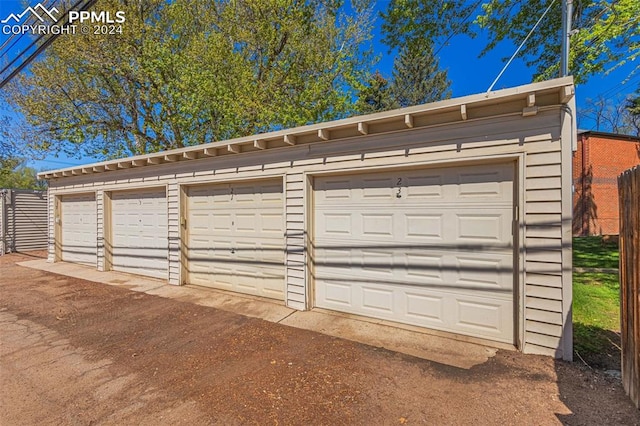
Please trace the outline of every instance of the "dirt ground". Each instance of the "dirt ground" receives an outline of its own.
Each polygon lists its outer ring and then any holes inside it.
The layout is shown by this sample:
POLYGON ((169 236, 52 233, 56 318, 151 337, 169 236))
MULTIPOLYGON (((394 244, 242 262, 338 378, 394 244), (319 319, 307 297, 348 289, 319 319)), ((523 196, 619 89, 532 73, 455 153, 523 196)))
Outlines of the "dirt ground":
POLYGON ((622 391, 620 380, 584 366, 502 350, 487 362, 467 370, 452 367, 353 342, 210 308, 16 266, 15 262, 30 259, 26 254, 0 256, 0 425, 64 424, 75 425, 112 424, 274 424, 364 424, 503 424, 640 425, 640 413, 622 391))

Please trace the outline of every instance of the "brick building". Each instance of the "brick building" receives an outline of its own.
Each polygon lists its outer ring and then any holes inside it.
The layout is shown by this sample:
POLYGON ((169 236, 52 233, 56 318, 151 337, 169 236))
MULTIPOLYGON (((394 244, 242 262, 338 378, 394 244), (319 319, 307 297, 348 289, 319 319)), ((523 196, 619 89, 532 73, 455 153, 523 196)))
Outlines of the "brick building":
POLYGON ((574 188, 573 201, 574 206, 573 219, 573 235, 617 235, 619 230, 619 222, 617 178, 621 172, 634 166, 640 164, 640 137, 593 131, 578 132, 577 149, 573 154, 573 184, 574 188))

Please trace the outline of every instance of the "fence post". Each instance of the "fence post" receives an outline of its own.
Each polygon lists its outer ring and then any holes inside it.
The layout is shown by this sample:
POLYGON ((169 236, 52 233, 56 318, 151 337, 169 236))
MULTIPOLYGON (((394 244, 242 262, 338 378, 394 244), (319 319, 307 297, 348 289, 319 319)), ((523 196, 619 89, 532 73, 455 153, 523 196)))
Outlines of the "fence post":
POLYGON ((620 249, 619 274, 621 298, 620 302, 621 312, 622 378, 624 389, 636 406, 640 409, 640 166, 637 166, 622 173, 618 178, 620 236, 619 245, 620 249))

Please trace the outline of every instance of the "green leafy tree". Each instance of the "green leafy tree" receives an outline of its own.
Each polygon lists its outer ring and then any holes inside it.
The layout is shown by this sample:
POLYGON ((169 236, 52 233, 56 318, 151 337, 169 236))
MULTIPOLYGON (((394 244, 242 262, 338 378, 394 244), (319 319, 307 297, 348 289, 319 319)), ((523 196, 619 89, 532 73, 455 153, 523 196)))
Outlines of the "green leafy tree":
MULTIPOLYGON (((503 41, 508 40, 517 45, 524 39, 549 4, 551 0, 497 0, 470 2, 462 1, 392 0, 383 16, 384 20, 383 29, 386 43, 394 48, 421 39, 443 43, 456 34, 476 35, 480 29, 488 32, 489 42, 481 55, 493 49, 503 41), (480 14, 473 16, 479 6, 480 14)), ((592 75, 609 71, 637 59, 640 54, 640 2, 636 0, 574 0, 573 25, 575 32, 571 39, 570 70, 577 82, 584 82, 592 75)), ((539 80, 557 76, 559 72, 561 42, 561 1, 555 1, 550 12, 525 45, 523 55, 527 64, 536 70, 535 78, 539 80)), ((630 73, 638 72, 639 64, 630 73)))
POLYGON ((19 157, 21 153, 8 131, 6 124, 7 120, 3 119, 1 124, 0 133, 0 188, 25 189, 45 189, 45 182, 37 180, 37 173, 35 169, 25 166, 25 160, 19 157))
POLYGON ((478 4, 471 5, 465 0, 391 0, 386 11, 381 14, 383 19, 382 28, 383 36, 383 42, 392 48, 399 48, 417 41, 435 42, 439 39, 444 39, 453 34, 471 33, 472 29, 472 23, 469 19, 476 8, 478 4))
POLYGON ((384 111, 394 109, 399 107, 392 94, 390 82, 377 70, 369 79, 365 86, 360 91, 356 105, 356 109, 362 114, 366 114, 384 111))
POLYGON ((403 47, 394 64, 393 79, 391 86, 392 95, 396 103, 401 107, 405 107, 442 100, 451 96, 450 83, 445 70, 440 70, 438 60, 434 57, 430 43, 413 43, 403 47))
POLYGON ((42 190, 46 188, 46 182, 37 180, 37 171, 30 167, 25 166, 23 161, 13 159, 10 161, 0 161, 0 188, 21 189, 33 189, 42 190))
POLYGON ((636 136, 640 136, 640 88, 635 94, 628 97, 627 102, 625 106, 626 110, 626 114, 628 118, 627 121, 629 124, 630 129, 634 131, 636 136))
POLYGON ((640 120, 640 90, 638 90, 635 95, 635 96, 630 97, 627 102, 626 108, 629 112, 632 115, 636 117, 640 120))
POLYGON ((446 71, 439 70, 438 60, 432 55, 432 50, 429 43, 413 43, 402 48, 394 63, 393 75, 391 80, 387 79, 378 70, 373 74, 359 93, 356 108, 359 112, 364 114, 411 106, 435 101, 450 97, 451 93, 449 89, 450 84, 446 71))
POLYGON ((126 18, 121 35, 67 35, 59 37, 45 52, 44 58, 33 64, 29 73, 22 73, 5 93, 5 99, 26 121, 27 134, 23 137, 38 150, 108 157, 144 153, 204 143, 281 128, 343 117, 353 112, 353 98, 361 86, 370 56, 366 47, 371 34, 372 15, 367 1, 354 2, 352 13, 345 13, 340 0, 236 0, 223 1, 175 0, 142 0, 134 2, 105 0, 97 4, 104 10, 125 10, 126 18))

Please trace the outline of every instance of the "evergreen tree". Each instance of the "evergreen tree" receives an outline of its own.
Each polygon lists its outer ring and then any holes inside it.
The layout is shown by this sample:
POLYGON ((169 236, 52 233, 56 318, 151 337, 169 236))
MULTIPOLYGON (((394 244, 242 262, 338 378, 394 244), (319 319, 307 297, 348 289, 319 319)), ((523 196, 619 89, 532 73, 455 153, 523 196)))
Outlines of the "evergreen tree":
POLYGON ((626 109, 627 121, 631 130, 636 136, 640 136, 640 88, 636 93, 628 98, 627 103, 625 106, 626 109))
POLYGON ((395 102, 391 92, 391 84, 378 70, 369 79, 364 88, 359 92, 359 96, 356 104, 356 108, 361 114, 366 114, 389 110, 398 108, 398 104, 395 102))
POLYGON ((636 92, 635 96, 630 98, 627 102, 626 108, 632 116, 634 116, 640 118, 640 89, 636 92))
MULTIPOLYGON (((430 0, 390 0, 387 9, 382 15, 383 42, 392 48, 399 48, 416 40, 425 40, 440 45, 448 42, 451 37, 461 34, 474 36, 484 32, 488 38, 488 42, 481 56, 494 49, 504 41, 510 41, 516 45, 522 42, 547 7, 551 4, 551 0, 491 0, 472 2, 461 0, 436 1, 430 0)), ((575 31, 571 38, 570 71, 578 83, 587 81, 590 76, 609 72, 618 67, 636 61, 640 56, 640 26, 637 21, 640 14, 640 0, 574 0, 572 27, 575 31)), ((521 56, 527 66, 535 68, 535 80, 542 80, 558 76, 561 45, 561 1, 556 1, 542 23, 525 43, 521 56)), ((631 66, 630 76, 640 72, 640 65, 631 66)))
POLYGON ((403 47, 394 64, 393 79, 391 86, 391 92, 396 104, 401 107, 405 107, 442 100, 451 96, 450 83, 447 77, 447 70, 439 70, 439 62, 433 55, 433 50, 430 43, 413 43, 403 47))

